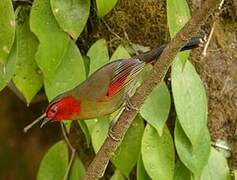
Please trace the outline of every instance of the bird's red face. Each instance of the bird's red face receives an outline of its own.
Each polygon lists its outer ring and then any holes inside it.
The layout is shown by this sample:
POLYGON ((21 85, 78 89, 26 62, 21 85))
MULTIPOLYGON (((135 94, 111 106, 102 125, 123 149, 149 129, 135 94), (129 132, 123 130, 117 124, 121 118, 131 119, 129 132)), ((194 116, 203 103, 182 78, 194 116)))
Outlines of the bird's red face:
POLYGON ((48 120, 59 121, 67 119, 68 120, 75 118, 80 112, 80 103, 72 97, 71 96, 67 96, 60 99, 59 100, 52 103, 47 107, 46 113, 46 117, 48 120))

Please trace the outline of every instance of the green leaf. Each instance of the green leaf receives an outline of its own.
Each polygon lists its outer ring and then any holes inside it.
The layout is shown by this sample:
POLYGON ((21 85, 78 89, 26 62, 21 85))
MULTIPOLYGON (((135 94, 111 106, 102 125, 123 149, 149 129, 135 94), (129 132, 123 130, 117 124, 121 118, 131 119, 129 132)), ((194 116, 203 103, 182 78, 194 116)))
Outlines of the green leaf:
POLYGON ((83 164, 79 158, 77 157, 76 157, 73 163, 72 168, 70 172, 69 180, 79 180, 83 179, 83 178, 85 175, 85 168, 83 164))
POLYGON ((65 119, 62 121, 64 126, 65 126, 65 129, 67 133, 70 133, 70 130, 72 122, 71 120, 67 120, 65 119))
POLYGON ((60 94, 67 91, 72 89, 85 80, 85 70, 82 57, 79 50, 72 40, 71 39, 67 50, 67 51, 64 56, 62 62, 59 67, 57 71, 55 73, 51 78, 45 79, 45 86, 46 94, 50 102, 54 97, 55 97, 60 94))
POLYGON ((15 41, 11 49, 11 51, 8 57, 8 59, 6 63, 7 64, 0 64, 0 91, 8 84, 12 77, 15 71, 16 65, 16 53, 17 55, 16 46, 16 41, 15 41))
POLYGON ((91 136, 92 140, 92 144, 95 152, 97 153, 98 152, 100 148, 103 144, 108 134, 109 127, 110 123, 110 121, 108 117, 101 117, 103 118, 98 118, 98 120, 94 128, 91 136))
POLYGON ((211 151, 208 162, 203 171, 201 176, 200 180, 230 180, 230 172, 228 166, 227 161, 223 155, 215 149, 213 148, 211 148, 211 151))
POLYGON ((116 4, 118 0, 96 0, 97 10, 97 15, 100 17, 102 17, 109 13, 114 7, 116 4))
POLYGON ((175 167, 174 178, 173 180, 191 180, 192 178, 191 173, 180 160, 177 160, 175 167))
POLYGON ((159 135, 155 128, 154 128, 148 124, 147 125, 144 132, 142 140, 142 146, 141 150, 142 154, 142 158, 146 171, 151 178, 154 179, 171 180, 173 179, 175 164, 175 153, 172 138, 169 131, 167 127, 164 128, 163 134, 164 135, 160 136, 159 135))
POLYGON ((90 8, 90 0, 76 0, 72 1, 66 0, 50 0, 51 5, 53 13, 57 21, 62 29, 66 32, 75 40, 79 37, 80 34, 83 30, 86 24, 87 20, 89 16, 90 8))
POLYGON ((168 24, 169 30, 171 37, 174 37, 176 34, 185 24, 190 18, 191 17, 190 14, 189 8, 186 0, 178 0, 180 1, 174 0, 167 0, 167 14, 168 24))
POLYGON ((237 170, 234 170, 233 173, 234 179, 237 179, 237 170))
MULTIPOLYGON (((181 1, 173 0, 167 0, 167 17, 169 30, 171 38, 173 38, 176 34, 186 23, 190 18, 191 17, 189 7, 186 0, 179 0, 181 1)), ((184 52, 178 53, 178 56, 182 61, 184 63, 186 62, 188 57, 189 57, 190 51, 186 51, 184 52)))
POLYGON ((24 6, 17 8, 17 23, 16 30, 17 52, 17 58, 15 76, 14 74, 13 81, 14 83, 19 90, 24 96, 27 102, 28 105, 34 96, 35 96, 42 86, 43 82, 42 76, 39 72, 38 67, 35 61, 35 54, 37 50, 38 46, 38 41, 34 34, 30 31, 29 22, 29 20, 30 6, 28 6, 22 7, 24 6))
POLYGON ((62 141, 61 141, 57 143, 50 148, 43 158, 42 162, 41 162, 37 177, 37 180, 56 180, 63 179, 64 176, 67 168, 68 162, 68 152, 67 145, 62 141))
POLYGON ((90 59, 90 75, 101 67, 109 62, 109 57, 108 50, 107 46, 106 41, 105 39, 99 39, 101 40, 97 40, 90 48, 87 53, 87 55, 90 59))
POLYGON ((135 165, 139 157, 140 153, 141 141, 144 129, 144 123, 142 118, 138 116, 135 119, 132 124, 129 128, 121 144, 116 151, 114 156, 113 156, 111 160, 112 162, 116 167, 118 169, 127 177, 128 177, 132 169, 135 165))
POLYGON ((143 82, 148 76, 153 68, 153 67, 151 64, 147 64, 142 71, 140 77, 139 75, 138 82, 140 86, 143 82))
POLYGON ((178 120, 176 120, 175 131, 175 143, 176 149, 180 159, 189 170, 194 173, 195 176, 198 177, 200 176, 202 171, 208 160, 209 155, 210 151, 210 138, 209 133, 207 127, 203 127, 202 132, 197 140, 195 144, 195 146, 193 146, 185 134, 178 120))
POLYGON ((69 37, 59 26, 51 10, 49 0, 34 0, 33 5, 31 10, 30 21, 30 25, 32 32, 36 35, 40 42, 36 56, 37 63, 43 72, 45 77, 48 78, 54 75, 62 61, 65 53, 67 50, 69 41, 69 37))
POLYGON ((187 61, 184 66, 180 60, 177 57, 173 64, 172 69, 171 75, 172 79, 172 90, 174 99, 175 107, 179 121, 185 133, 188 137, 193 145, 199 140, 201 132, 206 128, 207 120, 207 111, 208 113, 207 104, 207 100, 205 90, 201 80, 195 69, 191 63, 187 61))
POLYGON ((90 136, 92 136, 92 131, 93 133, 94 127, 95 127, 98 120, 99 119, 87 119, 89 120, 85 120, 85 122, 87 126, 90 136))
POLYGON ((78 123, 81 129, 85 136, 88 148, 90 145, 90 143, 91 139, 89 130, 86 123, 84 122, 86 121, 80 121, 79 119, 78 123))
POLYGON ((163 129, 165 125, 165 123, 168 117, 170 109, 170 96, 169 91, 165 83, 163 81, 159 86, 155 87, 151 93, 150 93, 142 107, 140 111, 140 113, 145 120, 157 130, 160 136, 162 135, 163 129))
POLYGON ((119 170, 116 169, 113 175, 110 179, 111 180, 125 180, 125 179, 119 170))
POLYGON ((142 157, 140 156, 138 161, 137 164, 137 168, 136 172, 137 180, 151 180, 146 171, 142 160, 142 157))
POLYGON ((90 69, 90 58, 86 56, 83 56, 83 59, 86 73, 86 77, 88 77, 90 69))
POLYGON ((12 45, 13 45, 15 34, 15 17, 13 8, 11 0, 1 0, 0 7, 0 64, 3 64, 7 62, 7 59, 11 50, 12 45))
POLYGON ((114 52, 111 58, 110 57, 110 61, 112 61, 120 59, 126 59, 132 57, 130 55, 125 48, 121 45, 120 44, 114 52))

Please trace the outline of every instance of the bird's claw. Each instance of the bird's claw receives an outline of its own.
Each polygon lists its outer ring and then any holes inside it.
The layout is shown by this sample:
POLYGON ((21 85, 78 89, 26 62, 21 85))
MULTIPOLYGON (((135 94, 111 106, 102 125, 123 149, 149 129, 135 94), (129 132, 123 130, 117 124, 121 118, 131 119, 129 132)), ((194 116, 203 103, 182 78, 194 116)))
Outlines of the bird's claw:
POLYGON ((138 111, 139 109, 133 105, 129 97, 127 96, 126 100, 125 109, 129 111, 133 110, 138 111))
POLYGON ((114 135, 114 131, 112 130, 113 126, 111 126, 110 125, 109 130, 108 136, 110 137, 115 141, 119 142, 120 140, 120 138, 116 138, 114 135))

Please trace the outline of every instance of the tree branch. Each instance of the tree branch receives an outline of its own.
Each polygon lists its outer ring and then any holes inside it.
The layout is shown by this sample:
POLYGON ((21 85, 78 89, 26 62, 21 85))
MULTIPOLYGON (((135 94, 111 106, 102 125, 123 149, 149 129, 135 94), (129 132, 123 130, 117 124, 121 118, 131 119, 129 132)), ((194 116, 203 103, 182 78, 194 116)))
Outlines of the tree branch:
POLYGON ((103 145, 92 162, 88 167, 84 180, 95 180, 101 178, 103 175, 110 159, 113 155, 117 148, 120 144, 127 130, 138 112, 138 111, 134 109, 140 109, 146 98, 151 92, 154 87, 162 81, 172 62, 176 55, 184 44, 193 36, 198 32, 201 26, 206 20, 217 8, 221 0, 206 0, 202 7, 194 12, 192 17, 181 30, 176 36, 167 46, 164 51, 161 55, 159 61, 156 62, 153 69, 150 74, 145 80, 143 84, 139 87, 134 95, 131 99, 131 102, 136 108, 130 110, 125 108, 118 120, 113 127, 110 132, 103 145))

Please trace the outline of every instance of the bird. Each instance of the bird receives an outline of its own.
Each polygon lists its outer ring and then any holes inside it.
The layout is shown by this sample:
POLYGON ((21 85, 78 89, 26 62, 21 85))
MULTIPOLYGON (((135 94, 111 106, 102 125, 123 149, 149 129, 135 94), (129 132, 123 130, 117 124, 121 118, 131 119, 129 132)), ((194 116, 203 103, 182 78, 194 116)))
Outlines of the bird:
MULTIPOLYGON (((125 59, 121 59, 110 62, 106 64, 97 70, 92 74, 84 81, 80 84, 74 88, 58 96, 50 102, 45 111, 42 115, 30 124, 23 129, 26 133, 33 125, 42 120, 41 128, 48 122, 51 121, 56 122, 60 122, 63 120, 83 120, 101 117, 112 113, 119 109, 128 99, 129 93, 133 89, 136 82, 141 72, 147 64, 151 64, 155 62, 159 57, 167 45, 168 44, 164 44, 152 50, 142 54, 137 55, 131 58, 125 59)), ((203 41, 203 38, 200 36, 194 36, 181 48, 180 52, 198 47, 203 41)))

